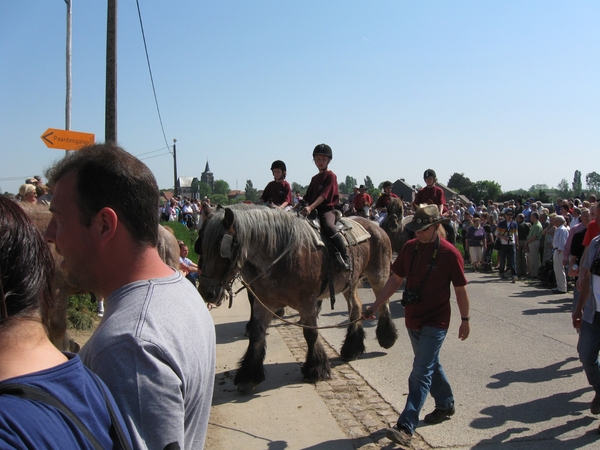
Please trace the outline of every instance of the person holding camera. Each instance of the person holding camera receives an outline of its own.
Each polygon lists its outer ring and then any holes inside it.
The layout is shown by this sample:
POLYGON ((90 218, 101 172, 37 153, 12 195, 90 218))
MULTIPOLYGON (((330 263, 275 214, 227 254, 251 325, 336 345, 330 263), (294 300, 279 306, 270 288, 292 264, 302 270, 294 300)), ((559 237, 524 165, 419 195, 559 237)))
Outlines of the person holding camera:
POLYGON ((414 352, 413 368, 408 381, 409 389, 405 407, 394 427, 387 430, 386 437, 400 445, 410 446, 411 439, 419 420, 419 415, 429 392, 435 400, 435 410, 423 418, 426 423, 435 424, 442 422, 455 413, 453 393, 439 360, 439 354, 450 324, 451 309, 450 300, 451 294, 450 285, 453 285, 461 317, 458 336, 462 340, 467 339, 470 333, 469 316, 469 300, 467 292, 463 258, 455 247, 438 235, 442 225, 450 220, 441 216, 437 205, 421 205, 406 228, 416 233, 416 238, 406 243, 392 266, 392 274, 372 305, 363 314, 363 319, 374 319, 375 311, 391 297, 406 279, 406 285, 401 303, 405 308, 405 322, 414 352))

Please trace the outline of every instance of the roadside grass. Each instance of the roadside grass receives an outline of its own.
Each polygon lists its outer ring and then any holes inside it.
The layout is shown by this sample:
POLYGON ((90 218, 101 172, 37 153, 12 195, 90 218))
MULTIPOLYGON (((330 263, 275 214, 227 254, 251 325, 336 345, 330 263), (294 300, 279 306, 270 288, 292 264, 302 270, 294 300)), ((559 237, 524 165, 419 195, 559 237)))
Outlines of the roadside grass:
POLYGON ((186 225, 182 224, 179 222, 161 222, 161 225, 171 228, 173 230, 175 235, 178 240, 182 240, 189 248, 189 252, 188 257, 191 261, 196 262, 198 261, 198 256, 194 250, 194 246, 198 235, 197 231, 193 229, 189 230, 186 225))

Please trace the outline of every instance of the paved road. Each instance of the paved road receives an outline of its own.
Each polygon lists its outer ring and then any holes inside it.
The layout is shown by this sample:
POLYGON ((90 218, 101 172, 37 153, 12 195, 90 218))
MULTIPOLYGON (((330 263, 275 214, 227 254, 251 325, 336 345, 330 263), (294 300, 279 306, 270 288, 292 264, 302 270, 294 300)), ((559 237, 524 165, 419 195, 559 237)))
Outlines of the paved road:
MULTIPOLYGON (((599 422, 589 412, 589 403, 594 396, 577 359, 577 335, 570 323, 571 296, 556 295, 532 282, 503 282, 491 274, 468 273, 472 331, 468 341, 458 340, 458 309, 453 299, 453 320, 441 355, 442 363, 454 389, 457 413, 452 419, 435 426, 420 426, 417 431, 430 446, 437 448, 464 448, 483 447, 487 449, 503 448, 552 449, 600 448, 600 436, 595 432, 599 422)), ((412 354, 409 339, 403 326, 403 311, 399 301, 402 296, 398 293, 392 297, 391 307, 400 338, 394 347, 387 351, 380 348, 374 338, 375 321, 367 324, 367 354, 350 365, 392 405, 400 411, 404 405, 412 354)), ((339 330, 325 330, 321 333, 327 341, 339 349, 344 334, 339 330)), ((344 317, 338 312, 323 309, 321 324, 338 323, 344 317)), ((359 293, 364 302, 372 302, 372 291, 364 289, 359 293)), ((433 410, 434 405, 430 397, 424 407, 424 414, 433 410)))
MULTIPOLYGON (((417 448, 456 449, 480 448, 491 449, 551 449, 600 448, 597 418, 589 413, 589 404, 593 396, 576 357, 577 335, 570 325, 570 297, 553 294, 528 282, 500 282, 494 275, 468 273, 472 328, 468 341, 458 341, 458 310, 453 299, 453 321, 441 354, 442 362, 454 389, 457 412, 452 419, 434 426, 420 426, 417 431, 422 439, 417 441, 417 448)), ((305 347, 300 329, 279 323, 270 329, 266 361, 267 379, 252 396, 240 396, 232 384, 233 371, 247 344, 243 337, 243 327, 249 311, 243 296, 239 296, 233 309, 220 308, 212 313, 217 325, 218 347, 217 381, 207 444, 209 450, 238 448, 253 449, 373 449, 394 447, 378 430, 393 422, 404 405, 412 354, 403 322, 403 311, 398 293, 392 297, 391 307, 400 338, 391 350, 380 349, 375 338, 375 321, 365 323, 367 334, 367 353, 357 361, 345 365, 336 355, 344 338, 344 330, 330 329, 322 331, 334 367, 332 380, 314 385, 302 383, 299 364, 304 358, 305 347)), ((320 321, 321 326, 347 321, 344 299, 339 295, 334 312, 325 301, 320 321)), ((366 303, 374 301, 370 289, 361 289, 359 294, 366 303)), ((430 398, 423 409, 425 414, 434 408, 430 398)), ((295 313, 289 309, 288 318, 295 313)))

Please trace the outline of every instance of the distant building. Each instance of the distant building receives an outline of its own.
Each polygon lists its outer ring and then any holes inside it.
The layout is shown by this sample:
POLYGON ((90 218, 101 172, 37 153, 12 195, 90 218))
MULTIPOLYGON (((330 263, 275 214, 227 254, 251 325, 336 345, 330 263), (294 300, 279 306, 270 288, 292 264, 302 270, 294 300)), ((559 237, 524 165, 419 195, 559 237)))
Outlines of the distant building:
POLYGON ((209 185, 211 188, 211 192, 214 188, 214 176, 212 172, 210 171, 208 159, 207 161, 205 169, 205 170, 201 175, 200 181, 205 183, 209 185))
POLYGON ((415 195, 417 191, 415 186, 412 186, 405 182, 405 179, 398 179, 393 183, 392 188, 392 192, 402 199, 406 202, 413 203, 415 195))
POLYGON ((179 177, 177 181, 177 193, 183 197, 192 197, 192 191, 191 189, 193 181, 198 178, 192 177, 179 177))
POLYGON ((447 202, 451 200, 455 202, 459 201, 467 205, 470 201, 467 197, 458 193, 445 185, 438 182, 435 184, 440 187, 444 192, 444 195, 447 202))

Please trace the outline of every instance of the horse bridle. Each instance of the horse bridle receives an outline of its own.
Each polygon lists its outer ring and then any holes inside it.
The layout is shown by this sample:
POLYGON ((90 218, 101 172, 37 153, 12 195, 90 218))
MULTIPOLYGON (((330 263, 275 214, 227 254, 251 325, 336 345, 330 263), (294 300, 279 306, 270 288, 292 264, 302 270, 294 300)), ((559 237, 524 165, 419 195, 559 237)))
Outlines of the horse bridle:
POLYGON ((223 258, 227 259, 227 263, 220 278, 215 278, 207 277, 201 274, 199 276, 199 281, 201 285, 214 286, 219 286, 226 292, 229 297, 229 306, 231 309, 233 298, 232 286, 236 278, 238 270, 235 269, 239 252, 239 244, 234 234, 230 232, 228 232, 223 235, 220 246, 220 253, 223 258))

